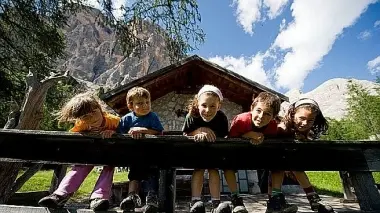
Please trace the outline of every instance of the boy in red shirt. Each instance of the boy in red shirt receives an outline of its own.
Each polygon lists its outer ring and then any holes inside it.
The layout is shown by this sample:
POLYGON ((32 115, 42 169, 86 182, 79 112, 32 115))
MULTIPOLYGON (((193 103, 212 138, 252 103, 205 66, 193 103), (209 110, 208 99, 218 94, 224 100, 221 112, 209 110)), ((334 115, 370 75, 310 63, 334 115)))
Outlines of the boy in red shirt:
MULTIPOLYGON (((277 134, 277 122, 273 119, 279 114, 281 102, 277 96, 267 92, 261 92, 253 101, 251 105, 251 111, 237 115, 233 120, 231 126, 229 133, 229 137, 232 138, 241 137, 249 139, 254 146, 262 143, 265 136, 273 136, 277 134)), ((246 213, 248 212, 244 206, 242 198, 239 196, 237 186, 235 172, 234 170, 225 170, 224 174, 231 193, 232 213, 246 213)), ((287 204, 282 193, 276 193, 272 196, 276 199, 272 199, 279 205, 275 205, 278 209, 274 211, 281 212, 297 212, 297 206, 287 204)))

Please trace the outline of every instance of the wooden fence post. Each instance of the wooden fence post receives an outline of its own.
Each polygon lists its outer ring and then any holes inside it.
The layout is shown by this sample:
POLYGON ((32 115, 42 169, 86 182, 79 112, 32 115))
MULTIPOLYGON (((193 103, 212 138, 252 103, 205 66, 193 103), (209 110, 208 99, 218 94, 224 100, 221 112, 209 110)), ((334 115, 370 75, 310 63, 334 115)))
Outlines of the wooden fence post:
POLYGON ((380 211, 380 194, 376 186, 371 172, 349 172, 349 175, 355 190, 355 193, 359 202, 360 208, 361 210, 366 211, 380 211))
POLYGON ((167 213, 174 213, 175 211, 176 190, 176 169, 169 169, 165 170, 160 170, 159 191, 159 207, 160 211, 167 213))
POLYGON ((349 174, 347 171, 339 171, 339 174, 341 179, 343 191, 344 197, 342 202, 345 203, 349 203, 356 202, 358 201, 356 196, 353 192, 351 187, 353 187, 352 183, 350 179, 349 174))

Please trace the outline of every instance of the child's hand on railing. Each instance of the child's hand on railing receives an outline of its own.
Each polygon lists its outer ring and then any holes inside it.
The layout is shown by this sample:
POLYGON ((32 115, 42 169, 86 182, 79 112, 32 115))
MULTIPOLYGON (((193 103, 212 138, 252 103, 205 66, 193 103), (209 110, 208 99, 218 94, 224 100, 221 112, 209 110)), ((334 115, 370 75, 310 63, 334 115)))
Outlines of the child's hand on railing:
POLYGON ((295 132, 295 139, 301 141, 307 141, 308 140, 307 135, 303 134, 299 132, 295 132))
POLYGON ((243 135, 244 138, 246 138, 250 139, 250 143, 254 145, 257 145, 262 143, 264 139, 264 135, 262 133, 258 132, 251 131, 243 135))
POLYGON ((128 131, 128 135, 129 133, 133 139, 139 139, 143 138, 144 134, 142 133, 145 129, 146 128, 134 127, 132 128, 128 131))
POLYGON ((263 137, 261 138, 255 139, 251 139, 250 142, 251 144, 256 145, 261 144, 263 141, 263 137))
POLYGON ((202 142, 206 140, 206 138, 205 134, 201 133, 194 135, 194 141, 197 142, 202 142))
POLYGON ((103 139, 107 138, 111 138, 114 133, 115 135, 115 131, 113 130, 105 130, 100 133, 103 139))
POLYGON ((205 127, 201 127, 200 129, 199 127, 200 132, 204 134, 206 138, 207 141, 210 142, 215 142, 216 138, 216 136, 214 132, 209 128, 205 127))

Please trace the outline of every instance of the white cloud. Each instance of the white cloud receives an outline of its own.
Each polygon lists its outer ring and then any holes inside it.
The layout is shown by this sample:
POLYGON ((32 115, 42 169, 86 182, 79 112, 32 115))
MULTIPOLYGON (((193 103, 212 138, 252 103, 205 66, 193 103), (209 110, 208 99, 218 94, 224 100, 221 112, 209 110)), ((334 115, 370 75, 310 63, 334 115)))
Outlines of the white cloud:
POLYGON ((237 20, 238 22, 243 28, 246 33, 253 34, 253 23, 254 23, 260 20, 261 14, 260 10, 261 6, 261 0, 234 0, 232 5, 237 5, 236 12, 237 20))
POLYGON ((371 32, 368 30, 366 30, 362 32, 358 35, 358 39, 362 40, 366 40, 372 36, 371 32))
MULTIPOLYGON (((112 0, 112 4, 114 11, 113 9, 113 14, 115 17, 115 18, 119 19, 121 18, 123 14, 123 10, 119 9, 126 4, 127 0, 112 0)), ((102 10, 102 8, 100 2, 102 0, 85 0, 85 4, 89 6, 93 7, 97 9, 102 10)))
POLYGON ((219 65, 235 72, 249 79, 266 86, 272 88, 274 87, 270 83, 269 78, 263 67, 263 61, 266 55, 259 53, 249 58, 241 57, 237 58, 230 56, 225 56, 223 57, 217 56, 207 59, 219 65))
POLYGON ((377 57, 367 63, 367 67, 373 75, 379 72, 380 72, 380 56, 377 57))
POLYGON ((253 36, 254 31, 253 30, 255 23, 264 20, 266 16, 270 19, 273 19, 279 15, 282 11, 285 5, 287 4, 288 0, 234 0, 232 6, 236 5, 236 9, 235 14, 237 17, 237 21, 243 28, 243 30, 253 36), (264 8, 268 10, 267 14, 262 15, 262 11, 264 8))
POLYGON ((263 2, 265 6, 269 8, 269 10, 267 14, 270 19, 274 19, 276 17, 280 14, 281 14, 284 7, 287 4, 288 0, 264 0, 263 2))
POLYGON ((375 2, 375 0, 336 0, 332 1, 316 0, 295 0, 291 6, 292 14, 294 19, 286 28, 279 33, 271 48, 276 48, 285 53, 282 59, 282 63, 275 69, 276 79, 276 86, 290 89, 295 88, 299 88, 303 86, 303 81, 312 70, 318 67, 323 58, 331 49, 338 36, 342 33, 344 29, 353 25, 359 16, 365 11, 369 4, 375 2))
POLYGON ((282 19, 281 23, 279 29, 280 27, 279 31, 281 32, 285 27, 286 25, 286 20, 284 19, 282 19))
POLYGON ((374 27, 377 28, 379 25, 380 27, 380 20, 378 20, 374 23, 374 27))

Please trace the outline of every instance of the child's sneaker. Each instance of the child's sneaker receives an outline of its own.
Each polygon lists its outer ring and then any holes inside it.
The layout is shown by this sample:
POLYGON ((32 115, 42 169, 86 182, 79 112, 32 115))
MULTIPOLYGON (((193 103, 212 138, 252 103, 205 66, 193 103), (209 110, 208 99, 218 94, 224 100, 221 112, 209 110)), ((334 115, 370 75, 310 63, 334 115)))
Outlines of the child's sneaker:
POLYGON ((67 201, 69 200, 70 196, 61 196, 56 194, 52 194, 50 195, 45 197, 41 199, 38 203, 41 207, 54 208, 62 208, 67 201))
POLYGON ((317 211, 319 213, 330 213, 334 212, 333 208, 329 205, 325 204, 321 202, 321 199, 318 194, 311 194, 313 195, 308 195, 307 198, 309 201, 311 208, 313 211, 317 211))
POLYGON ((245 206, 244 205, 242 197, 240 197, 240 196, 236 194, 232 194, 231 197, 232 208, 233 208, 232 212, 235 213, 248 213, 248 212, 245 206))
POLYGON ((158 200, 156 195, 153 195, 149 193, 148 194, 146 198, 146 204, 145 204, 143 212, 146 213, 157 213, 158 211, 158 200))
POLYGON ((287 203, 283 194, 281 193, 276 195, 275 195, 270 198, 268 202, 267 200, 267 206, 266 213, 295 213, 298 211, 298 207, 296 205, 290 204, 287 203))
POLYGON ((221 204, 220 200, 213 200, 212 202, 212 206, 211 213, 230 213, 232 212, 229 203, 223 202, 221 204))
POLYGON ((190 213, 204 213, 206 212, 204 203, 200 200, 192 200, 190 203, 190 213))
POLYGON ((127 197, 125 199, 124 198, 120 204, 120 209, 126 211, 134 211, 135 209, 136 208, 141 206, 141 200, 139 196, 139 195, 134 192, 130 192, 127 197))
POLYGON ((99 198, 95 198, 90 200, 90 209, 94 210, 95 211, 104 211, 108 210, 109 206, 109 201, 106 199, 99 198))

